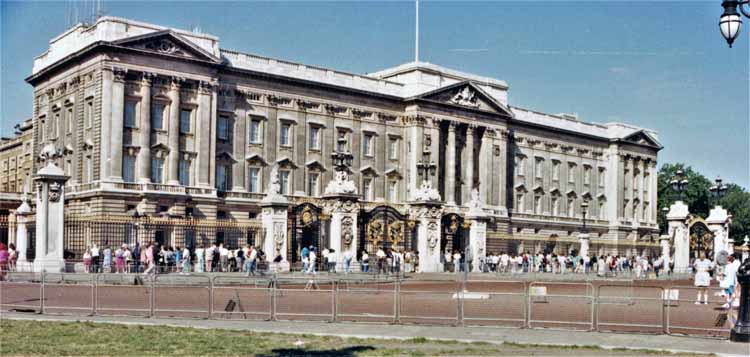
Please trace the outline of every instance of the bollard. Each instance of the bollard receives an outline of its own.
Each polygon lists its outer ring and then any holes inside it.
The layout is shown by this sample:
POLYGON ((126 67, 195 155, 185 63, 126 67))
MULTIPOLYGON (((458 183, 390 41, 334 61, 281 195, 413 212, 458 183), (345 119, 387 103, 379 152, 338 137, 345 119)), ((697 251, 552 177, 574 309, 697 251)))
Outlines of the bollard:
POLYGON ((95 316, 96 314, 97 298, 97 292, 96 275, 92 273, 91 278, 91 300, 92 304, 91 309, 92 309, 91 314, 91 316, 95 316))
POLYGON ((276 274, 274 274, 274 275, 271 279, 271 285, 269 289, 269 293, 270 303, 269 305, 270 309, 270 320, 272 321, 276 321, 276 287, 278 283, 276 276, 276 274))
POLYGON ((155 285, 156 275, 154 274, 155 275, 151 275, 151 284, 150 288, 149 305, 149 317, 152 318, 154 317, 155 303, 155 285))
POLYGON ((337 316, 336 306, 337 298, 337 288, 336 280, 334 280, 333 279, 331 289, 332 287, 332 318, 331 322, 336 322, 337 316))
POLYGON ((209 283, 209 294, 208 311, 208 315, 207 319, 212 319, 214 300, 214 279, 217 277, 210 277, 209 275, 208 279, 209 283))
POLYGON ((394 323, 398 325, 401 321, 400 320, 400 294, 401 280, 396 280, 394 283, 394 323))
POLYGON ((45 285, 46 275, 45 277, 46 272, 42 269, 41 275, 40 300, 40 310, 39 314, 44 314, 45 302, 45 285))
POLYGON ((737 274, 737 281, 740 285, 740 305, 737 322, 731 331, 730 336, 730 340, 734 342, 750 342, 750 258, 746 258, 743 263, 739 268, 737 274))

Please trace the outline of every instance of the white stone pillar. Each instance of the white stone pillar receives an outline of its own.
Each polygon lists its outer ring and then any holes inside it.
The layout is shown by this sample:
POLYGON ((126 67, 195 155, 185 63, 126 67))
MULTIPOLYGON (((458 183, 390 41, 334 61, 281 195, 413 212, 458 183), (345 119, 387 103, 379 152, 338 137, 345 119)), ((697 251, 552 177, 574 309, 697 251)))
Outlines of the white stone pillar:
POLYGON ((122 181, 123 144, 125 92, 125 80, 127 71, 119 68, 113 69, 114 80, 112 86, 111 132, 111 143, 108 148, 110 151, 110 171, 109 179, 112 181, 122 181))
POLYGON ((419 259, 419 272, 438 272, 442 271, 442 267, 440 263, 440 247, 441 221, 443 210, 439 203, 429 202, 412 203, 411 212, 412 219, 417 220, 417 238, 418 242, 417 246, 419 259))
POLYGON ((330 226, 330 246, 337 254, 339 258, 339 262, 343 263, 346 252, 352 255, 352 271, 356 267, 358 240, 357 213, 359 209, 356 195, 331 195, 326 197, 326 201, 325 212, 331 217, 330 226))
POLYGON ((141 94, 139 131, 139 143, 140 147, 137 158, 138 169, 137 176, 137 182, 142 183, 150 183, 151 155, 150 151, 151 141, 151 86, 155 75, 151 73, 143 73, 141 83, 141 94))
MULTIPOLYGON (((212 188, 211 181, 211 173, 213 169, 211 163, 212 148, 214 148, 215 138, 216 135, 212 117, 212 95, 215 91, 215 86, 207 82, 199 82, 198 109, 196 119, 196 144, 198 148, 197 162, 194 166, 197 174, 197 186, 204 188, 212 188)), ((240 161, 244 156, 236 158, 240 161)))
POLYGON ((264 201, 261 205, 262 209, 261 220, 265 233, 265 237, 263 243, 263 250, 266 255, 266 259, 269 264, 272 264, 275 258, 280 254, 282 258, 277 267, 277 272, 282 272, 289 271, 289 264, 286 256, 287 248, 287 215, 288 203, 281 201, 264 201))
POLYGON ((445 193, 447 205, 452 206, 456 205, 455 195, 456 179, 456 139, 455 132, 457 123, 453 121, 449 121, 447 142, 445 151, 446 155, 446 168, 445 193))
MULTIPOLYGON (((112 103, 113 71, 111 67, 105 67, 102 69, 101 120, 100 142, 99 151, 100 155, 99 166, 100 170, 99 177, 100 180, 108 179, 110 175, 110 151, 111 143, 112 103)), ((93 176, 88 179, 93 182, 93 176)))
POLYGON ((28 232, 27 223, 32 212, 31 208, 28 203, 28 199, 25 193, 21 204, 16 211, 16 236, 15 240, 16 244, 16 250, 18 253, 18 257, 16 266, 18 271, 32 271, 33 268, 27 259, 28 239, 28 232))
POLYGON ((64 271, 65 265, 63 253, 64 219, 64 186, 69 177, 64 175, 64 171, 54 164, 55 158, 60 157, 61 153, 54 148, 54 144, 47 144, 40 154, 46 162, 46 166, 39 170, 34 178, 37 188, 37 199, 36 204, 37 208, 36 229, 36 254, 34 265, 34 271, 60 272, 64 271))
POLYGON ((714 235, 714 245, 712 248, 714 253, 714 257, 706 257, 715 261, 717 254, 722 251, 726 251, 728 253, 732 253, 730 250, 733 244, 730 244, 727 228, 728 230, 729 216, 727 210, 718 205, 711 209, 709 216, 706 220, 708 227, 714 235))
POLYGON ((168 144, 169 148, 168 161, 168 177, 167 183, 171 185, 179 185, 179 179, 178 172, 180 152, 179 141, 179 120, 181 107, 180 100, 180 90, 183 79, 174 76, 171 80, 168 96, 170 100, 168 124, 168 144))
POLYGON ((669 268, 670 256, 670 237, 671 236, 667 235, 660 236, 661 254, 663 264, 662 269, 667 272, 669 268))
POLYGON ((689 271, 689 231, 686 224, 686 220, 689 214, 688 206, 683 201, 677 201, 670 206, 670 210, 667 214, 667 219, 669 223, 669 234, 673 239, 673 244, 675 248, 674 259, 674 271, 678 273, 685 273, 689 271))
POLYGON ((471 223, 469 235, 469 243, 470 255, 472 266, 472 272, 481 272, 480 262, 483 261, 486 256, 486 245, 487 215, 479 208, 477 209, 471 209, 467 215, 467 219, 469 219, 471 223))
POLYGON ((490 170, 492 150, 492 140, 491 136, 492 129, 488 128, 485 128, 481 140, 481 147, 480 147, 478 163, 479 167, 479 189, 481 202, 486 205, 490 203, 492 174, 490 170))

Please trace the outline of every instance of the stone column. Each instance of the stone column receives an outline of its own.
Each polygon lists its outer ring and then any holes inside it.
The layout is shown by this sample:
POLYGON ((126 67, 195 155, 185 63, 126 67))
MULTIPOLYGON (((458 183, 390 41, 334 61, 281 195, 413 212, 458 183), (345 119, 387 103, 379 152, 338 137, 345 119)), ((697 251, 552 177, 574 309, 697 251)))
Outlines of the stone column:
MULTIPOLYGON (((246 191, 246 187, 244 178, 245 172, 245 166, 246 162, 245 157, 246 144, 245 142, 247 137, 246 128, 246 121, 247 121, 244 108, 238 112, 240 113, 235 115, 234 123, 235 127, 233 139, 233 150, 236 161, 232 167, 232 175, 233 191, 246 191)), ((238 99, 244 100, 244 97, 239 96, 238 99)))
POLYGON ((440 247, 441 221, 443 210, 439 202, 418 202, 412 204, 411 211, 412 219, 417 221, 417 238, 418 242, 417 247, 419 255, 419 272, 438 272, 442 271, 442 267, 440 263, 440 247))
POLYGON ((124 117, 124 107, 125 79, 127 71, 123 69, 116 68, 113 70, 114 78, 112 86, 112 100, 111 123, 111 143, 109 147, 110 153, 110 173, 109 180, 122 182, 123 141, 124 117))
MULTIPOLYGON (((105 66, 102 70, 102 93, 101 116, 100 144, 99 148, 100 152, 99 169, 100 167, 99 179, 104 180, 108 179, 110 175, 110 155, 111 139, 112 109, 112 105, 113 69, 105 66)), ((93 181, 93 176, 88 180, 93 181)))
POLYGON ((473 189, 473 183, 474 179, 473 175, 474 171, 474 133, 475 125, 471 124, 467 126, 466 133, 466 156, 467 158, 465 167, 464 178, 464 184, 462 188, 462 202, 464 205, 469 202, 471 190, 473 189))
POLYGON ((343 194, 337 195, 334 194, 325 196, 326 201, 325 212, 331 217, 330 226, 330 247, 338 254, 339 262, 344 262, 344 256, 348 251, 352 257, 352 268, 356 266, 356 262, 358 242, 357 212, 359 211, 359 207, 356 195, 347 195, 343 194))
POLYGON ((151 86, 155 75, 152 73, 143 73, 141 83, 141 94, 139 133, 139 143, 140 147, 137 158, 138 169, 137 174, 137 182, 142 183, 150 183, 150 177, 151 155, 150 151, 151 141, 151 86))
MULTIPOLYGON (((196 165, 192 166, 196 169, 197 185, 203 188, 212 188, 211 183, 211 155, 212 143, 215 143, 215 137, 216 133, 212 124, 212 94, 216 88, 210 83, 202 81, 199 83, 198 100, 198 110, 196 117, 196 146, 198 150, 196 165)), ((236 159, 242 160, 244 156, 236 159)))
POLYGON ((180 92, 181 84, 184 80, 182 78, 174 77, 171 80, 170 88, 168 92, 168 96, 170 100, 168 124, 168 147, 169 145, 167 185, 179 185, 179 179, 178 172, 180 152, 179 141, 179 133, 180 101, 180 92))
POLYGON ((495 133, 489 128, 485 128, 481 140, 481 144, 478 163, 479 167, 479 187, 480 199, 483 204, 490 204, 491 189, 492 177, 490 169, 492 151, 491 147, 492 143, 491 135, 495 133))
POLYGON ((678 273, 685 273, 689 271, 689 231, 685 221, 689 214, 688 206, 681 201, 677 201, 670 206, 670 210, 667 214, 667 218, 669 226, 669 234, 673 239, 673 244, 675 248, 674 259, 674 271, 678 273))
POLYGON ((445 193, 447 205, 452 206, 456 205, 455 195, 456 179, 456 139, 455 132, 457 123, 453 121, 448 121, 448 133, 446 149, 446 176, 445 193))
POLYGON ((288 240, 287 223, 287 212, 289 204, 285 196, 280 194, 280 188, 278 172, 278 167, 274 166, 271 173, 268 187, 265 193, 265 197, 261 203, 262 210, 261 219, 265 234, 263 245, 263 249, 266 254, 266 258, 269 264, 273 264, 274 259, 281 254, 281 261, 276 267, 278 272, 289 271, 289 263, 286 256, 288 240))
POLYGON ((37 195, 36 204, 37 208, 36 229, 36 255, 34 263, 34 270, 39 272, 43 271, 52 272, 62 272, 66 268, 63 254, 64 216, 64 186, 69 177, 65 175, 63 170, 54 164, 55 158, 63 156, 55 149, 53 144, 49 144, 42 149, 40 156, 46 161, 46 166, 39 170, 34 178, 37 189, 37 195))
POLYGON ((16 211, 16 248, 18 253, 17 268, 18 271, 31 271, 34 269, 27 260, 28 238, 28 232, 27 223, 32 212, 31 208, 28 203, 28 197, 24 194, 21 204, 16 211))
POLYGON ((472 267, 472 272, 481 272, 480 262, 486 257, 486 239, 487 215, 479 208, 471 208, 467 215, 467 218, 471 223, 469 235, 469 249, 470 253, 468 257, 471 257, 472 267))
POLYGON ((714 234, 714 245, 712 248, 714 253, 714 257, 707 257, 715 262, 717 254, 722 251, 725 251, 730 254, 730 247, 734 244, 730 244, 727 230, 729 221, 728 211, 717 205, 711 210, 709 216, 706 220, 708 227, 714 234))

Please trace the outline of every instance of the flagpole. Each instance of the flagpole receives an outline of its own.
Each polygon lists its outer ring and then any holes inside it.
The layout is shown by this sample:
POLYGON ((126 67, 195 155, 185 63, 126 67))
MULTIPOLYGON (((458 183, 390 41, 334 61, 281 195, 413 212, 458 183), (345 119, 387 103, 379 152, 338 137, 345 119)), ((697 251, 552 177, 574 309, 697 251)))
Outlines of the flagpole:
POLYGON ((416 10, 415 32, 415 62, 419 62, 419 0, 416 0, 415 4, 416 10))

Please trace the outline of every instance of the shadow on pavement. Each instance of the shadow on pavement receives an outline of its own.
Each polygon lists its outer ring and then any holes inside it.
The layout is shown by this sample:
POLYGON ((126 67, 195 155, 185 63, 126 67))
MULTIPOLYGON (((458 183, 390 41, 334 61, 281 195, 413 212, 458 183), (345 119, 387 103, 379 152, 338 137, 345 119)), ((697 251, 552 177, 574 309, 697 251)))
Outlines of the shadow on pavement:
POLYGON ((266 356, 337 356, 341 357, 348 356, 356 356, 356 353, 371 350, 375 350, 375 348, 371 346, 352 346, 340 349, 320 350, 308 350, 303 348, 281 349, 275 349, 271 351, 274 353, 266 356))

